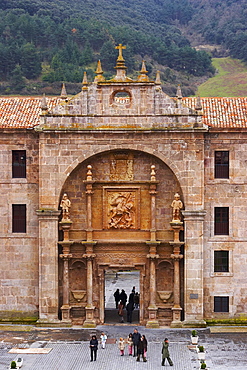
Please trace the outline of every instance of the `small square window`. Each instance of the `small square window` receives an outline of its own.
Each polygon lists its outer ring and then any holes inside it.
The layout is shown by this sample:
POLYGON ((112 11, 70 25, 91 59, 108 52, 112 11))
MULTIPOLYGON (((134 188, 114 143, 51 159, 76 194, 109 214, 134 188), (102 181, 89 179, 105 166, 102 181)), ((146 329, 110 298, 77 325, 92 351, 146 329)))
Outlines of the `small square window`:
POLYGON ((215 207, 214 212, 214 235, 229 235, 229 207, 215 207))
POLYGON ((229 252, 227 251, 214 251, 214 272, 229 272, 229 252))
POLYGON ((26 205, 24 204, 13 204, 12 207, 12 232, 15 233, 26 233, 26 205))
POLYGON ((229 178, 229 151, 215 151, 215 178, 229 178))
POLYGON ((24 150, 13 150, 12 153, 12 178, 26 178, 26 151, 24 150))
POLYGON ((214 299, 214 312, 229 312, 229 297, 227 296, 215 296, 214 299))

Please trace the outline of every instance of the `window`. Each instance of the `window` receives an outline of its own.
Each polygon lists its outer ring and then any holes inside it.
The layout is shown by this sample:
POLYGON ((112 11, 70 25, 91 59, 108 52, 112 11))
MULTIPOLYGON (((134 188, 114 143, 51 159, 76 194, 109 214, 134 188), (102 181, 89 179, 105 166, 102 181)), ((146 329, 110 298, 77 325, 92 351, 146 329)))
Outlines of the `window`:
POLYGON ((214 299, 214 312, 229 312, 229 297, 227 296, 215 296, 214 299))
POLYGON ((26 205, 24 204, 15 204, 13 205, 12 206, 12 232, 15 233, 26 233, 26 205))
POLYGON ((229 152, 227 151, 215 151, 215 178, 229 178, 229 152))
POLYGON ((229 208, 227 207, 215 207, 214 222, 214 234, 217 235, 229 235, 229 208))
POLYGON ((214 251, 214 272, 229 272, 229 252, 227 251, 214 251))
POLYGON ((12 177, 15 178, 26 178, 26 151, 24 150, 13 150, 12 153, 12 177))

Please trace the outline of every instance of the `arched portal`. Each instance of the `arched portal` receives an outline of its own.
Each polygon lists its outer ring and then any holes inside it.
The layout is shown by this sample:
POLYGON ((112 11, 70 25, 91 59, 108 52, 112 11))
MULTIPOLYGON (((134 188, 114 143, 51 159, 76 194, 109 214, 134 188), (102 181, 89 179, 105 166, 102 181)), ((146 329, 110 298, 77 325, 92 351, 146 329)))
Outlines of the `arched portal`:
POLYGON ((129 150, 116 150, 99 154, 88 159, 80 164, 68 177, 61 192, 61 200, 66 193, 70 201, 69 210, 69 217, 62 216, 59 224, 62 232, 59 243, 63 250, 60 260, 61 284, 59 289, 62 315, 62 320, 70 320, 84 323, 84 326, 91 326, 95 323, 104 323, 104 270, 109 269, 123 270, 130 269, 140 271, 140 289, 141 293, 140 316, 140 324, 154 323, 158 325, 164 322, 163 314, 166 310, 166 325, 173 321, 172 302, 174 283, 174 277, 169 277, 173 273, 173 231, 170 224, 172 219, 171 204, 175 193, 179 193, 183 201, 181 188, 176 176, 166 164, 156 157, 147 153, 129 150), (167 300, 162 298, 165 291, 172 291, 171 297, 167 300))

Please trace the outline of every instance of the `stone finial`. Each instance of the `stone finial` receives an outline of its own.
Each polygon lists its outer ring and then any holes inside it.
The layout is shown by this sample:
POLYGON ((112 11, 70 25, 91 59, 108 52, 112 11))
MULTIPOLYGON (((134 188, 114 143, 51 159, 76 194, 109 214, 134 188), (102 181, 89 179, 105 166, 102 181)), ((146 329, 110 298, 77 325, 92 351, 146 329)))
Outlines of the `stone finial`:
POLYGON ((63 99, 67 99, 67 94, 66 90, 65 83, 63 83, 62 86, 60 97, 63 99))
POLYGON ((196 112, 197 111, 202 110, 202 107, 201 100, 200 96, 197 96, 195 107, 196 112))
POLYGON ((145 62, 143 59, 142 63, 142 67, 140 73, 141 73, 138 77, 138 81, 143 82, 149 81, 149 79, 147 75, 148 71, 147 72, 145 62))
POLYGON ((41 107, 42 113, 44 113, 48 112, 48 108, 45 94, 44 93, 41 101, 41 107))
POLYGON ((156 181, 156 178, 155 165, 151 165, 151 181, 156 181))
POLYGON ((101 64, 101 62, 102 61, 98 60, 97 65, 96 72, 95 70, 96 75, 94 81, 94 82, 98 83, 97 82, 105 81, 105 78, 103 76, 103 72, 101 64))
POLYGON ((183 204, 181 200, 180 199, 180 195, 177 193, 175 193, 173 202, 172 202, 171 206, 173 210, 172 217, 172 222, 175 223, 180 223, 182 218, 181 215, 181 209, 183 208, 183 204))
POLYGON ((82 89, 85 90, 88 88, 88 84, 87 75, 86 71, 84 71, 82 85, 82 89))
POLYGON ((156 74, 155 84, 157 85, 161 85, 160 71, 157 71, 156 74))
POLYGON ((91 169, 92 171, 92 167, 93 166, 89 165, 87 167, 87 176, 86 180, 88 181, 92 181, 92 173, 91 169))
POLYGON ((182 99, 182 94, 180 85, 178 85, 176 95, 177 99, 182 99))
POLYGON ((61 201, 60 206, 62 209, 62 221, 70 221, 70 211, 71 203, 69 199, 67 194, 65 192, 64 194, 61 201))

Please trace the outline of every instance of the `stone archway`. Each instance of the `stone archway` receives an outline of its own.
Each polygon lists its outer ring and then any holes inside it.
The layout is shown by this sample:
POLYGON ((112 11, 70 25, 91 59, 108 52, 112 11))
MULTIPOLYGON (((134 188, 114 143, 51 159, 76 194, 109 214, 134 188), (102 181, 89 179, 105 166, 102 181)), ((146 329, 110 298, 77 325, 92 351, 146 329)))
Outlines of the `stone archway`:
MULTIPOLYGON (((157 289, 160 293, 166 291, 164 278, 156 282, 156 267, 158 275, 162 273, 162 261, 167 260, 168 265, 173 266, 173 247, 170 243, 173 239, 173 232, 170 225, 171 219, 171 204, 175 192, 182 194, 180 186, 175 175, 165 163, 155 157, 143 152, 126 150, 105 152, 93 157, 82 163, 72 172, 66 181, 60 195, 67 193, 71 203, 69 220, 61 220, 60 225, 66 237, 59 243, 66 252, 68 257, 62 257, 61 262, 64 266, 63 283, 66 303, 63 298, 62 314, 64 320, 69 318, 75 320, 73 316, 73 291, 86 290, 86 293, 77 306, 81 308, 81 320, 85 325, 90 326, 104 322, 103 303, 103 272, 105 268, 131 268, 142 270, 141 277, 141 285, 143 299, 139 322, 156 326, 162 323, 162 311, 165 301, 155 294, 157 289), (76 263, 87 272, 80 276, 85 282, 77 281, 73 274, 66 274, 67 268, 71 268, 76 263), (65 293, 66 288, 69 292, 65 293)), ((171 305, 166 307, 171 312, 171 305)))

